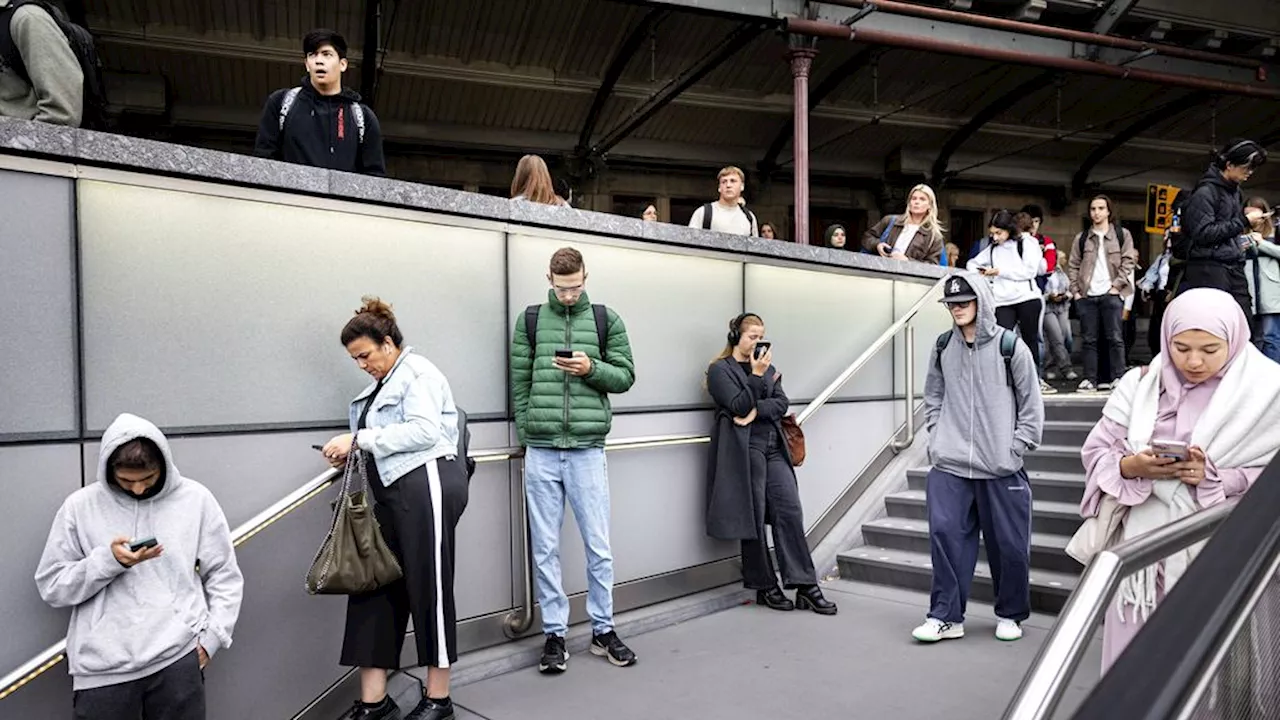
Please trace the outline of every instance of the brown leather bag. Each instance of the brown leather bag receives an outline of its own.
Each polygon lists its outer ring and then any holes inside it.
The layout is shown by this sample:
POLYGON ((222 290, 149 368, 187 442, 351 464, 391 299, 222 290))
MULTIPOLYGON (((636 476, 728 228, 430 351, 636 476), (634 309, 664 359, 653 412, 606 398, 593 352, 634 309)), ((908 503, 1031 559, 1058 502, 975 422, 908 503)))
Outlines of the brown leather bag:
POLYGON ((806 447, 804 434, 794 414, 789 414, 781 419, 781 427, 794 468, 803 465, 806 454, 806 447))
POLYGON ((403 574, 399 561, 383 539, 370 499, 363 451, 353 448, 348 457, 331 527, 306 576, 305 587, 310 594, 358 594, 367 593, 401 578, 403 574))

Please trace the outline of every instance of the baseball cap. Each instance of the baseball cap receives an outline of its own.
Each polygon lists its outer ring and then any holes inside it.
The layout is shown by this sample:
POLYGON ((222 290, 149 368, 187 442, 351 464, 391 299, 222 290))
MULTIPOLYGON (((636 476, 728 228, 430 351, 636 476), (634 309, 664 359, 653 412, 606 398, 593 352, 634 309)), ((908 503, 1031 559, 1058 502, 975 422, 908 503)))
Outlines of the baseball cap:
POLYGON ((958 275, 955 275, 948 279, 944 286, 944 297, 938 301, 942 303, 963 303, 978 299, 977 295, 968 281, 968 280, 958 275))

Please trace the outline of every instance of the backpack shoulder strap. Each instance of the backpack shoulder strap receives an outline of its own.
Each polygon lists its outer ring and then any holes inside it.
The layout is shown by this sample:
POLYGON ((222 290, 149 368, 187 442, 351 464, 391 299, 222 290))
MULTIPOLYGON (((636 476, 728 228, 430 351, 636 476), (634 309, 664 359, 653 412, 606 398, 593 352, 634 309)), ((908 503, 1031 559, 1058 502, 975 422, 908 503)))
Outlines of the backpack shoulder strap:
POLYGON ((887 215, 888 222, 880 236, 880 243, 886 243, 889 235, 896 221, 896 217, 892 215, 887 215))
POLYGON ((1007 384, 1012 387, 1014 383, 1012 367, 1012 360, 1016 347, 1018 336, 1013 330, 1003 329, 1000 341, 1000 351, 1005 364, 1007 384))
POLYGON ((605 357, 605 352, 607 347, 608 327, 608 311, 606 306, 601 304, 593 304, 592 307, 598 342, 598 347, 602 361, 605 357))
POLYGON ((282 131, 287 117, 301 90, 301 87, 293 87, 286 91, 281 104, 278 123, 282 131))
POLYGON ((351 104, 353 120, 357 128, 358 140, 359 145, 363 143, 365 135, 365 117, 363 105, 359 102, 355 102, 351 104))
POLYGON ((536 356, 536 332, 539 312, 542 305, 531 305, 526 308, 524 316, 524 324, 526 337, 530 347, 530 353, 531 357, 536 356))
POLYGON ((753 212, 743 205, 742 210, 749 222, 749 226, 753 235, 758 234, 758 230, 757 219, 753 212))
POLYGON ((935 365, 940 372, 942 368, 941 362, 943 353, 949 344, 952 333, 952 330, 947 330, 938 336, 936 340, 936 352, 935 365))
POLYGON ((713 203, 708 203, 702 206, 703 215, 702 218, 702 227, 705 231, 711 229, 714 207, 713 203))

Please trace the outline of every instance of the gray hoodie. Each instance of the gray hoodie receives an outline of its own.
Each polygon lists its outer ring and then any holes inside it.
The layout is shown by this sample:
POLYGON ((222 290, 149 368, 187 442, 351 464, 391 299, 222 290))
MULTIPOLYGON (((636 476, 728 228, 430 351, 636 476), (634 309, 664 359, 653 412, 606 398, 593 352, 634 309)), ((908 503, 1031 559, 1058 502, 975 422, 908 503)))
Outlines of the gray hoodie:
POLYGON ((194 651, 198 643, 211 657, 230 644, 241 602, 243 583, 225 516, 210 491, 195 481, 182 477, 174 463, 167 440, 153 424, 134 415, 121 414, 104 433, 95 482, 71 494, 56 514, 35 578, 41 597, 53 607, 72 607, 67 643, 69 668, 76 691, 125 683, 156 673, 194 651), (155 496, 138 500, 116 485, 106 464, 111 454, 124 443, 143 436, 158 445, 167 463, 162 488, 155 496), (159 557, 126 568, 116 560, 109 545, 118 535, 138 539, 154 536, 165 549, 159 557))
POLYGON ((936 346, 931 356, 925 387, 926 426, 929 432, 929 456, 934 468, 957 476, 972 479, 991 479, 1009 476, 1023 468, 1023 455, 1040 444, 1044 420, 1044 407, 1032 351, 1018 338, 1012 360, 1014 388, 1008 386, 1004 360, 1000 352, 999 339, 1003 329, 997 325, 990 283, 975 272, 961 273, 977 294, 977 330, 974 347, 968 347, 959 327, 953 327, 949 343, 942 352, 940 372, 936 346))
POLYGON ((0 21, 9 21, 11 35, 31 82, 27 81, 10 68, 0 68, 0 115, 74 127, 80 127, 83 111, 83 74, 80 64, 58 24, 42 7, 27 5, 11 11, 6 9, 11 0, 0 0, 0 21))

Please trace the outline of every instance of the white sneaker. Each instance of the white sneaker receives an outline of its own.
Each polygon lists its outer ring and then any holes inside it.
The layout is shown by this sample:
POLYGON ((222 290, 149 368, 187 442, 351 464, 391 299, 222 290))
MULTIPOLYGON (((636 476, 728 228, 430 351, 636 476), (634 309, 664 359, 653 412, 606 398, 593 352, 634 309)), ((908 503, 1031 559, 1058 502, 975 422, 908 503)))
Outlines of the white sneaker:
POLYGON ((1077 389, 1077 392, 1082 393, 1093 393, 1097 391, 1097 388, 1093 382, 1087 379, 1082 381, 1081 381, 1077 389))
POLYGON ((962 623, 950 623, 930 617, 921 625, 912 631, 912 635, 915 640, 926 643, 934 643, 941 640, 962 638, 964 634, 964 628, 962 623))
POLYGON ((1045 380, 1053 381, 1059 379, 1059 373, 1055 370, 1049 369, 1051 370, 1046 370, 1044 377, 1045 380))
POLYGON ((1100 392, 1106 392, 1110 391, 1112 387, 1112 383, 1106 382, 1102 382, 1097 385, 1097 390, 1100 392))
POLYGON ((1071 381, 1078 380, 1079 376, 1073 369, 1069 369, 1064 376, 1066 380, 1071 381))
POLYGON ((1050 395, 1058 393, 1058 390, 1051 385, 1045 380, 1041 380, 1040 384, 1042 395, 1050 395))
POLYGON ((1022 638, 1023 632, 1019 623, 1010 619, 1000 618, 995 633, 996 638, 1002 641, 1015 641, 1022 638))

